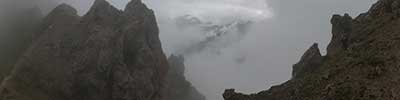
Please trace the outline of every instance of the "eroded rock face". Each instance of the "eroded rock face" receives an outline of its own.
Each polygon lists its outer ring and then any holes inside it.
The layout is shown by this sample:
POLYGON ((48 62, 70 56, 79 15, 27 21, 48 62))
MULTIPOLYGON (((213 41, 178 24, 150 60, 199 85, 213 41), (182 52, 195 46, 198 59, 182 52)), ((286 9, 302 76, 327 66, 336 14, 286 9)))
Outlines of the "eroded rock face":
POLYGON ((202 94, 198 92, 196 88, 192 86, 192 84, 188 81, 186 79, 184 75, 185 75, 185 69, 184 60, 183 56, 179 56, 171 55, 168 59, 168 60, 170 64, 170 69, 167 76, 168 83, 167 98, 166 100, 205 100, 205 98, 202 94))
POLYGON ((315 69, 317 69, 321 66, 323 58, 318 47, 318 44, 313 44, 304 54, 299 62, 293 66, 293 70, 292 75, 293 78, 301 77, 308 73, 312 73, 315 69))
POLYGON ((400 1, 396 0, 380 0, 380 1, 373 5, 369 12, 369 16, 374 17, 374 18, 388 15, 393 15, 398 16, 400 9, 399 1, 400 3, 400 1))
POLYGON ((332 20, 331 18, 332 30, 332 39, 330 43, 327 48, 328 55, 335 55, 335 54, 344 50, 347 49, 349 44, 348 41, 349 36, 352 31, 352 21, 353 19, 347 14, 343 15, 345 16, 337 15, 333 15, 332 20))
POLYGON ((11 76, 1 84, 0 99, 11 100, 165 100, 164 93, 165 77, 168 71, 168 63, 166 58, 162 51, 161 44, 158 37, 158 29, 154 13, 149 9, 139 0, 132 0, 125 10, 121 11, 115 8, 104 0, 96 0, 89 12, 84 16, 81 17, 76 14, 76 10, 69 6, 64 4, 59 6, 50 13, 45 19, 40 32, 36 33, 33 43, 23 56, 19 59, 11 76))
POLYGON ((397 11, 399 7, 399 0, 379 0, 368 12, 361 15, 354 19, 346 14, 344 16, 336 15, 331 20, 333 27, 332 33, 333 37, 328 49, 328 54, 321 57, 316 46, 312 46, 304 55, 298 64, 294 65, 293 78, 285 83, 280 85, 271 87, 271 89, 254 94, 248 95, 234 92, 234 90, 227 90, 223 95, 226 100, 396 100, 400 99, 400 87, 396 84, 400 84, 400 70, 398 66, 400 65, 400 45, 400 19, 397 11))

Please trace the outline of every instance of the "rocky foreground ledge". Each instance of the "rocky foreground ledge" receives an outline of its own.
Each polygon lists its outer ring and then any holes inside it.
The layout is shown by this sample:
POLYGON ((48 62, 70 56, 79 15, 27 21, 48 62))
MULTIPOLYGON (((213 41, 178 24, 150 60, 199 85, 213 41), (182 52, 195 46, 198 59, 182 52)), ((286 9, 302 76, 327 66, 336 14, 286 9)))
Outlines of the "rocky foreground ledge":
POLYGON ((334 15, 331 20, 332 26, 332 40, 328 47, 326 56, 321 56, 317 43, 309 48, 298 63, 293 66, 293 70, 292 79, 280 85, 272 87, 268 90, 249 95, 240 93, 236 93, 234 89, 227 89, 223 95, 225 100, 400 100, 400 21, 400 0, 379 0, 368 12, 364 13, 353 19, 347 14, 343 15, 334 15))

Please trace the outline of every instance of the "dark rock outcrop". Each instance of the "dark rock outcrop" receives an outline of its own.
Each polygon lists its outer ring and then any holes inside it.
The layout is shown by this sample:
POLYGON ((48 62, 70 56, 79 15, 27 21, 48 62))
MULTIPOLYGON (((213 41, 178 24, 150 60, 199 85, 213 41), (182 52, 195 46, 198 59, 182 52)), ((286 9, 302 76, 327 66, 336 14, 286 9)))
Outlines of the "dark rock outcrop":
POLYGON ((293 77, 292 79, 280 85, 272 87, 268 90, 249 95, 238 93, 231 89, 225 91, 223 97, 227 100, 400 100, 400 87, 397 85, 400 84, 400 71, 399 67, 400 55, 399 51, 400 49, 400 17, 398 16, 399 6, 399 0, 379 0, 368 12, 361 15, 354 19, 346 14, 344 16, 334 15, 331 21, 333 26, 332 32, 333 36, 331 43, 329 44, 328 51, 326 56, 321 56, 318 51, 317 46, 312 46, 304 55, 298 64, 294 65, 293 77))
POLYGON ((400 7, 399 3, 400 1, 396 0, 380 0, 380 1, 373 5, 369 12, 368 16, 371 17, 375 18, 389 15, 393 15, 397 17, 398 17, 399 11, 400 11, 400 7))
POLYGON ((334 15, 331 20, 332 28, 332 39, 330 43, 327 48, 328 55, 334 55, 337 53, 342 51, 343 50, 347 49, 348 45, 348 41, 349 35, 352 30, 352 21, 353 19, 347 14, 343 15, 345 16, 338 15, 334 15))
POLYGON ((168 87, 167 92, 167 99, 165 100, 205 100, 205 98, 202 94, 197 91, 195 87, 193 87, 191 83, 188 81, 186 79, 184 75, 185 75, 185 69, 184 60, 183 56, 179 56, 171 55, 168 60, 170 64, 170 69, 167 76, 168 87))
POLYGON ((313 44, 304 54, 299 62, 293 66, 293 70, 292 75, 293 78, 301 77, 308 73, 312 73, 315 69, 319 69, 317 68, 322 64, 323 56, 322 56, 318 47, 318 44, 313 44))
POLYGON ((158 35, 158 29, 154 13, 149 9, 139 0, 133 0, 129 3, 124 11, 120 11, 112 6, 104 0, 96 0, 89 12, 85 15, 81 17, 76 14, 76 10, 65 4, 59 6, 52 11, 44 20, 39 32, 35 33, 33 43, 15 65, 13 72, 0 86, 0 99, 3 100, 165 100, 165 77, 168 71, 168 62, 162 51, 161 44, 158 35))
POLYGON ((235 90, 236 89, 226 89, 223 95, 223 98, 227 100, 251 100, 255 98, 252 98, 252 96, 240 93, 236 93, 235 90))

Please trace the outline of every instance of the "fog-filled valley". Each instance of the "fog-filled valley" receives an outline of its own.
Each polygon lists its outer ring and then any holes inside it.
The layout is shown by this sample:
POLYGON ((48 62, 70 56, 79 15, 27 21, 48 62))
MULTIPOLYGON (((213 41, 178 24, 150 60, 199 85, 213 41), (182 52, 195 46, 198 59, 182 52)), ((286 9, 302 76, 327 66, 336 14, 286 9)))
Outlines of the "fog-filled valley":
MULTIPOLYGON (((141 0, 151 11, 144 11, 146 16, 141 16, 137 19, 144 18, 146 21, 151 20, 148 13, 154 11, 155 18, 159 29, 159 40, 162 45, 162 50, 167 57, 174 55, 181 57, 183 62, 185 79, 189 81, 207 100, 223 100, 222 94, 225 89, 234 88, 239 92, 248 93, 254 93, 268 89, 272 86, 281 84, 293 78, 292 75, 292 66, 300 60, 304 52, 314 43, 318 43, 323 56, 327 53, 326 49, 332 38, 332 26, 330 21, 333 14, 342 14, 347 13, 354 18, 367 11, 378 0, 300 0, 296 1, 290 0, 141 0)), ((23 55, 25 49, 32 50, 36 48, 29 48, 29 37, 23 37, 13 36, 9 30, 13 23, 17 23, 19 21, 9 22, 9 18, 24 17, 35 18, 27 15, 18 15, 10 17, 11 13, 18 13, 19 10, 24 9, 38 8, 41 12, 39 16, 44 17, 60 4, 65 3, 75 8, 78 15, 84 17, 76 19, 83 22, 96 14, 90 15, 91 8, 95 0, 4 0, 0 2, 0 30, 1 48, 9 48, 0 50, 2 64, 13 66, 7 62, 17 62, 19 57, 23 55), (12 39, 16 37, 19 39, 28 39, 22 42, 12 39), (14 49, 22 51, 6 51, 14 49)), ((114 18, 109 18, 118 23, 115 28, 123 28, 120 30, 115 29, 115 33, 122 34, 121 30, 128 29, 130 24, 122 21, 133 21, 128 18, 124 18, 129 15, 121 14, 114 18)), ((130 10, 125 7, 131 0, 106 0, 112 5, 119 9, 118 13, 130 10)), ((35 31, 23 26, 40 26, 33 23, 20 26, 22 33, 27 33, 26 31, 35 31)), ((103 29, 107 32, 114 32, 114 27, 109 30, 103 29)), ((163 60, 154 60, 153 60, 162 64, 163 60)), ((151 42, 155 42, 150 38, 145 36, 151 42)), ((160 87, 155 86, 150 89, 156 89, 160 87)), ((87 26, 92 25, 92 23, 87 22, 87 26)), ((154 49, 153 44, 148 47, 154 49)), ((158 73, 158 71, 154 72, 149 71, 149 73, 158 73)), ((4 70, 12 70, 9 68, 4 68, 4 70)), ((19 67, 25 64, 18 64, 19 67)), ((89 40, 94 37, 89 36, 89 40)), ((41 42, 33 46, 40 45, 41 42)), ((96 32, 97 27, 93 28, 96 32)), ((146 8, 140 6, 137 8, 146 8)), ((137 18, 136 15, 131 18, 137 18)), ((131 64, 126 61, 127 65, 131 64)), ((99 36, 107 36, 103 34, 99 36)), ((4 78, 2 75, 0 79, 4 78)))

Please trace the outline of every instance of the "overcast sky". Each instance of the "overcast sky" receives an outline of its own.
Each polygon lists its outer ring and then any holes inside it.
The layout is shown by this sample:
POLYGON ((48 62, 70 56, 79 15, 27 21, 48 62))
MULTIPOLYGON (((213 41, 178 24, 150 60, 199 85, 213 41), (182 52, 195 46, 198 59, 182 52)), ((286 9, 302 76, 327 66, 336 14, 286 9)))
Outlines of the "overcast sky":
MULTIPOLYGON (((165 52, 168 54, 175 53, 177 48, 181 48, 186 43, 191 42, 202 36, 201 32, 183 32, 174 26, 173 18, 188 14, 213 23, 223 23, 238 19, 252 21, 254 23, 249 32, 241 41, 235 41, 230 45, 219 49, 219 53, 204 51, 190 56, 186 56, 187 78, 210 100, 222 100, 221 95, 225 88, 235 88, 239 91, 248 92, 256 92, 267 89, 272 85, 279 84, 289 79, 291 75, 292 65, 296 63, 307 48, 315 42, 320 43, 320 48, 324 52, 326 47, 330 40, 331 36, 331 30, 330 19, 333 14, 339 14, 348 13, 353 16, 355 16, 366 11, 377 0, 265 0, 166 0, 145 0, 144 2, 155 11, 159 23, 160 31, 160 35, 165 52), (241 63, 236 63, 238 59, 245 60, 241 63)), ((59 0, 58 2, 65 2, 74 6, 79 10, 82 16, 89 8, 93 0, 59 0)), ((122 9, 129 0, 107 0, 117 7, 122 9)), ((47 2, 52 0, 42 0, 42 2, 47 2)), ((52 5, 45 8, 52 8, 52 5)))

